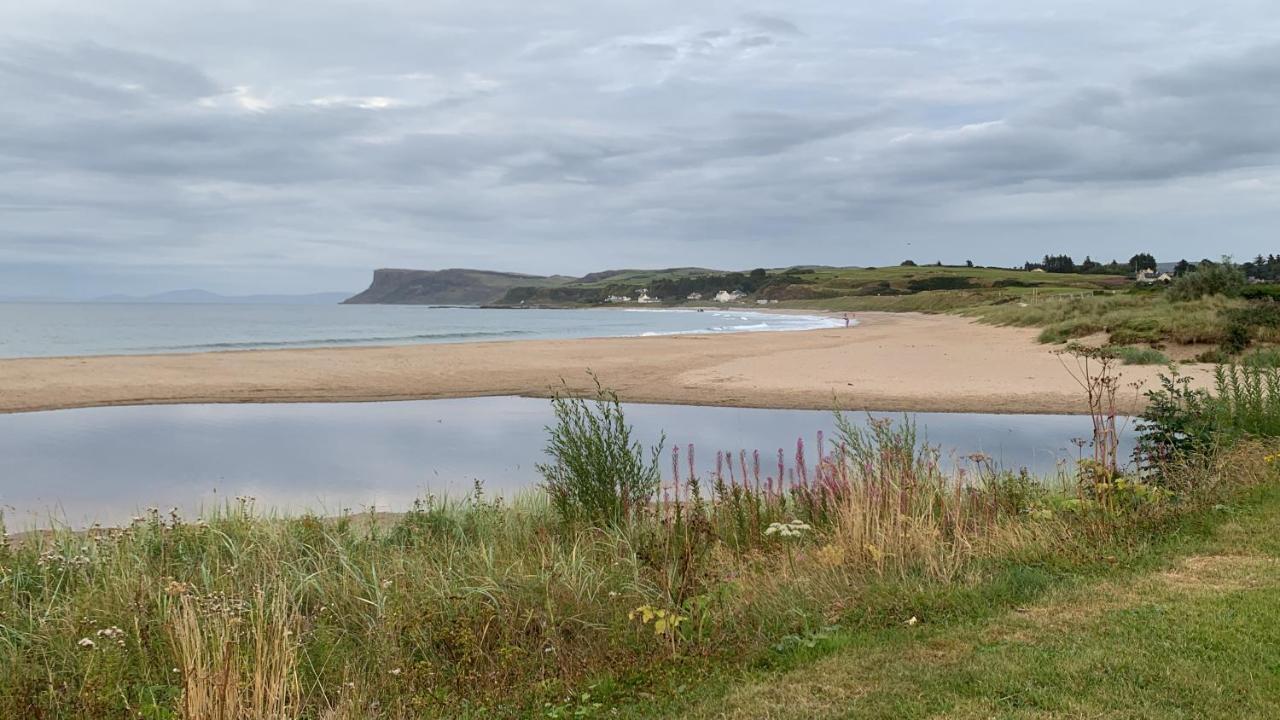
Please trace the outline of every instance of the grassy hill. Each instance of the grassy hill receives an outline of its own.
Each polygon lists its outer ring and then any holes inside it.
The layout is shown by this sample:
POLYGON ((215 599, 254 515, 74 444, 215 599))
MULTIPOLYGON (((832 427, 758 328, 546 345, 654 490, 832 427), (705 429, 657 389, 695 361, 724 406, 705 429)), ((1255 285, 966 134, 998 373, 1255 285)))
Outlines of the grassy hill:
POLYGON ((875 268, 798 266, 786 268, 728 271, 694 267, 658 269, 617 269, 591 273, 581 277, 543 276, 465 269, 429 270, 377 269, 370 288, 346 301, 352 303, 417 304, 482 304, 567 307, 604 304, 610 296, 636 297, 642 289, 669 305, 684 304, 692 292, 708 299, 720 290, 743 291, 746 304, 761 299, 792 303, 797 306, 841 310, 868 309, 943 310, 1053 293, 1085 293, 1114 290, 1128 285, 1123 276, 1037 273, 1010 269, 937 266, 875 268))

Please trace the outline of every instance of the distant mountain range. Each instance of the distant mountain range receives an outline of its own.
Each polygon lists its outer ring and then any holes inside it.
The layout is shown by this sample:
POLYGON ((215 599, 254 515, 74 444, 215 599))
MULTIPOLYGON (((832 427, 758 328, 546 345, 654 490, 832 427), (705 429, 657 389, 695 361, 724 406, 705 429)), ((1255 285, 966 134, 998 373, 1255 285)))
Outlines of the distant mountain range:
POLYGON ((113 303, 161 303, 184 304, 303 304, 314 305, 337 304, 343 301, 349 294, 344 292, 327 292, 295 295, 281 294, 223 295, 199 289, 184 289, 142 296, 116 294, 95 298, 92 302, 113 303))

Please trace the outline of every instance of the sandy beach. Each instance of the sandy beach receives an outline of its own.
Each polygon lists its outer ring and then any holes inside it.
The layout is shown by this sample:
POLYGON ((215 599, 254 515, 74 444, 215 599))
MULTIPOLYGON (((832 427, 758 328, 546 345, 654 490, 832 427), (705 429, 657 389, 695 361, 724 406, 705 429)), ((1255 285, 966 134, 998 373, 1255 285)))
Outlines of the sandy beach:
MULTIPOLYGON (((588 368, 626 401, 755 407, 874 410, 1027 413, 1073 413, 1086 411, 1080 387, 1052 347, 1035 343, 1036 330, 993 327, 955 316, 896 313, 859 313, 859 327, 810 331, 422 345, 416 346, 272 350, 163 355, 14 359, 0 361, 0 413, 82 407, 169 403, 367 401, 502 395, 548 396, 565 382, 576 391, 589 387, 588 368)), ((1153 386, 1159 367, 1122 367, 1125 384, 1137 381, 1153 386)), ((1138 393, 1127 389, 1122 394, 1127 411, 1139 407, 1138 393)), ((1204 379, 1208 370, 1196 367, 1186 372, 1204 379)))

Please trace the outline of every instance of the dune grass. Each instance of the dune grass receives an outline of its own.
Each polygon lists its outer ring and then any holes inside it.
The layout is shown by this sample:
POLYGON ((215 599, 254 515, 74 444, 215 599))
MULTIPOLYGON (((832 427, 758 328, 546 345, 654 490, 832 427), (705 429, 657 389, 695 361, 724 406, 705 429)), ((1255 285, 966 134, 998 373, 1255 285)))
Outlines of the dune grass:
POLYGON ((1168 365, 1171 361, 1164 353, 1149 347, 1120 346, 1108 348, 1126 365, 1168 365))
POLYGON ((1244 301, 1210 296, 1193 302, 1171 302, 1161 294, 1142 293, 1075 297, 1064 300, 1043 299, 1024 303, 1008 303, 970 308, 961 312, 992 324, 1043 328, 1039 340, 1048 343, 1057 343, 1098 333, 1107 333, 1112 344, 1123 345, 1157 342, 1180 344, 1219 343, 1225 336, 1224 309, 1239 307, 1244 301))

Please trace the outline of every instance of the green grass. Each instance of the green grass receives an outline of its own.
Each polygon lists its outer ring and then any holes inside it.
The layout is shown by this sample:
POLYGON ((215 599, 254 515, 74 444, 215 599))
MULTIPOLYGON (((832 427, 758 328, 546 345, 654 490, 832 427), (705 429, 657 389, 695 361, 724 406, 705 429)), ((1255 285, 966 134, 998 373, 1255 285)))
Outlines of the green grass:
POLYGON ((1126 365, 1168 365, 1171 361, 1165 354, 1152 348, 1125 346, 1108 348, 1126 365))
POLYGON ((1046 717, 1199 718, 1280 717, 1280 542, 1273 530, 1280 522, 1280 491, 1273 485, 1235 504, 1209 510, 1137 563, 1114 556, 1111 572, 1056 585, 1033 600, 985 617, 936 618, 920 613, 921 624, 832 634, 779 669, 759 669, 739 676, 719 675, 678 701, 632 708, 624 717, 749 718, 1042 718, 1046 717))
POLYGON ((1224 339, 1225 327, 1221 310, 1242 306, 1243 301, 1211 297, 1192 302, 1175 303, 1158 294, 1141 293, 1098 296, 1060 300, 1046 299, 1024 302, 972 307, 961 312, 992 324, 1043 328, 1040 341, 1056 343, 1105 332, 1113 344, 1120 345, 1159 342, 1182 344, 1216 343, 1224 339))
POLYGON ((1241 355, 1239 362, 1244 365, 1256 367, 1276 368, 1280 368, 1280 348, 1268 347, 1266 348, 1258 348, 1241 355))

